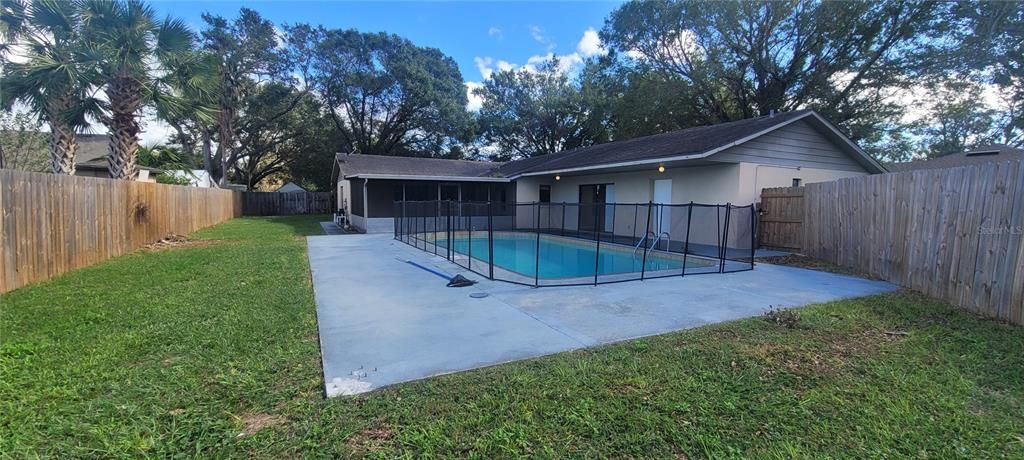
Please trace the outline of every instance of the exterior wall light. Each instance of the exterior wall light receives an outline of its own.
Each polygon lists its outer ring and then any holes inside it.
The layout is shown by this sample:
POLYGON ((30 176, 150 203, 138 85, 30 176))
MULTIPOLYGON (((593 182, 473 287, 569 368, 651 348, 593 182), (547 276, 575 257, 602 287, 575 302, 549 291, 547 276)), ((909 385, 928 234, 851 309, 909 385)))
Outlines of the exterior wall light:
POLYGON ((659 165, 658 168, 658 172, 660 173, 664 173, 665 169, 664 165, 659 165))
POLYGON ((561 179, 560 175, 556 175, 555 178, 556 181, 559 181, 561 179))

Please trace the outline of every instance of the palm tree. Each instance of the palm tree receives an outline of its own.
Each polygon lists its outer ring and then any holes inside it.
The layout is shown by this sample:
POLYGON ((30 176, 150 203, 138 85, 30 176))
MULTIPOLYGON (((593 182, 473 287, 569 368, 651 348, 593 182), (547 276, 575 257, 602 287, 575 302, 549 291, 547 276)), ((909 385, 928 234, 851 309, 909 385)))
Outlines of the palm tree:
MULTIPOLYGON (((101 57, 96 63, 106 95, 108 115, 101 120, 108 126, 110 138, 108 164, 111 178, 134 180, 138 174, 136 161, 141 129, 138 121, 143 105, 156 100, 165 76, 178 64, 193 57, 192 46, 195 37, 182 20, 168 17, 161 22, 156 21, 154 9, 138 0, 85 0, 81 12, 84 29, 83 37, 88 46, 94 48, 101 57)), ((174 103, 173 98, 161 98, 162 103, 174 103)))
POLYGON ((5 58, 4 72, 0 79, 0 106, 9 111, 15 102, 20 102, 26 105, 40 118, 48 123, 50 130, 50 171, 60 174, 75 174, 74 161, 77 149, 76 133, 89 126, 85 114, 94 112, 97 107, 89 92, 94 89, 92 83, 95 78, 86 62, 91 59, 88 51, 79 47, 80 20, 75 3, 59 0, 38 0, 30 4, 19 1, 5 0, 0 16, 4 44, 0 48, 0 55, 5 58), (8 58, 18 45, 24 50, 24 62, 9 62, 8 58))

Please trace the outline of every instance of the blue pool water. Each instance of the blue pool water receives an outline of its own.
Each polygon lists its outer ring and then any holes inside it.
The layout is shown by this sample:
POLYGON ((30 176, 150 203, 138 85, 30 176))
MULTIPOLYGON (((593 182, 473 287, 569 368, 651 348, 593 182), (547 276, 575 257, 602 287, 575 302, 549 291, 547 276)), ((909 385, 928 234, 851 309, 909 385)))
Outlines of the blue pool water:
MULTIPOLYGON (((610 250, 606 246, 601 249, 599 258, 595 257, 596 246, 592 241, 578 244, 544 236, 541 237, 539 246, 540 256, 536 258, 537 240, 533 238, 517 238, 513 236, 500 236, 496 234, 493 241, 495 266, 532 278, 536 274, 543 279, 594 276, 596 261, 599 275, 640 272, 643 264, 642 252, 638 252, 635 258, 629 250, 610 250), (535 272, 537 259, 540 265, 539 273, 535 272)), ((488 244, 486 238, 473 238, 471 249, 468 238, 454 238, 454 251, 489 263, 488 244)), ((649 254, 646 261, 646 271, 669 270, 682 270, 683 266, 682 259, 649 254)), ((447 240, 442 238, 436 242, 441 247, 447 247, 447 240)), ((688 266, 700 265, 700 261, 687 261, 688 266)))

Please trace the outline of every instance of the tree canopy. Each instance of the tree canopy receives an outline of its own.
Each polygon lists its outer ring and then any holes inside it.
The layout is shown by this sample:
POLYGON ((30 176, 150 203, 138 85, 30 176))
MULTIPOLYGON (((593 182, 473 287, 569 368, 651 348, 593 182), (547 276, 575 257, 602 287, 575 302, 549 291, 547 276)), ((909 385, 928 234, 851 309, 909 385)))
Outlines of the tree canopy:
POLYGON ((310 54, 311 82, 339 132, 341 143, 339 151, 392 155, 439 156, 456 144, 469 138, 469 117, 465 109, 467 99, 463 78, 454 60, 433 48, 420 47, 397 35, 382 33, 365 33, 354 30, 334 30, 316 29, 315 45, 305 50, 310 54))
MULTIPOLYGON (((73 174, 77 133, 94 120, 104 124, 111 135, 110 162, 113 177, 134 178, 142 113, 154 113, 175 129, 171 142, 222 186, 234 181, 253 188, 290 179, 317 190, 329 187, 332 158, 337 151, 369 154, 510 160, 691 127, 808 108, 816 109, 877 158, 895 160, 960 152, 987 143, 1024 144, 1024 9, 1019 2, 938 2, 930 0, 851 2, 806 0, 723 2, 696 0, 631 1, 612 11, 600 32, 600 52, 565 60, 552 53, 549 62, 496 71, 471 87, 482 103, 479 110, 467 110, 467 85, 454 60, 439 49, 420 46, 394 34, 335 29, 305 24, 276 24, 245 7, 233 19, 204 13, 202 30, 192 31, 176 17, 159 18, 143 0, 11 1, 0 3, 0 99, 5 110, 28 106, 34 119, 18 121, 22 129, 39 120, 50 130, 50 170, 73 174)), ((146 150, 141 161, 158 161, 146 150)))

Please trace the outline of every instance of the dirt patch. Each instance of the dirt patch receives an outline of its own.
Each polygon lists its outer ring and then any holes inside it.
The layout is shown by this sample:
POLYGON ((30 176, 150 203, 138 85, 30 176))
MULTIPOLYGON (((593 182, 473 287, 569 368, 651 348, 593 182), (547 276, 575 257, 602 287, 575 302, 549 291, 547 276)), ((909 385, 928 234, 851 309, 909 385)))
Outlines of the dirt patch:
POLYGON ((222 243, 217 240, 191 240, 181 235, 171 234, 154 243, 144 246, 144 249, 152 251, 161 251, 175 249, 195 247, 206 247, 222 243))
POLYGON ((760 262, 808 269, 846 275, 856 276, 868 279, 878 280, 878 277, 849 268, 836 265, 825 261, 804 256, 792 255, 761 257, 755 258, 755 262, 760 262))
POLYGON ((266 428, 270 428, 284 424, 287 419, 283 416, 261 413, 246 413, 237 417, 243 424, 242 432, 238 436, 243 437, 250 436, 266 428))
POLYGON ((347 440, 347 444, 353 449, 359 451, 373 451, 379 449, 393 440, 395 436, 393 429, 387 424, 381 420, 375 420, 370 426, 353 435, 347 440))
POLYGON ((765 366, 770 376, 780 372, 812 377, 816 375, 833 375, 844 371, 860 358, 876 354, 883 346, 904 340, 909 335, 903 331, 884 331, 870 330, 846 335, 820 337, 821 341, 798 344, 766 343, 750 344, 742 347, 741 351, 765 366))

